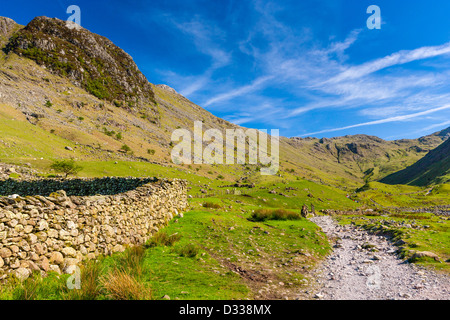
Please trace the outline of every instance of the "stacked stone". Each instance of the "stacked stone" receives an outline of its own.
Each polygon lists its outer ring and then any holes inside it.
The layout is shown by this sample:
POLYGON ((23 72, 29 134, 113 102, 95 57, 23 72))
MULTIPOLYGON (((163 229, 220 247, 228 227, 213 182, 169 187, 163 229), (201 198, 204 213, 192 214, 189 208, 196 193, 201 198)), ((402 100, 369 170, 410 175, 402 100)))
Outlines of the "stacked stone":
POLYGON ((26 278, 34 271, 46 272, 51 271, 71 273, 75 265, 86 259, 93 259, 99 256, 124 251, 127 245, 144 244, 153 234, 166 225, 175 216, 187 208, 187 185, 185 180, 164 180, 148 184, 121 194, 105 196, 69 196, 63 191, 54 192, 49 196, 20 196, 0 197, 0 278, 6 278, 9 272, 13 272, 20 278, 26 278))

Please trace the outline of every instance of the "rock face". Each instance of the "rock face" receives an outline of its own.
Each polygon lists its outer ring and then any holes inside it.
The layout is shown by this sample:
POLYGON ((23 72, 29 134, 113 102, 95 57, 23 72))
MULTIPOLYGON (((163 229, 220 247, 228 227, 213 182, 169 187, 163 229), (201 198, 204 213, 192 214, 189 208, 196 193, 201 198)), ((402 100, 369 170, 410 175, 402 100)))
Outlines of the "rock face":
POLYGON ((0 17, 0 47, 2 47, 7 41, 12 34, 12 33, 18 29, 19 25, 12 20, 12 19, 4 17, 0 17))
POLYGON ((106 38, 90 32, 85 29, 68 28, 65 21, 54 18, 36 17, 24 28, 16 33, 10 40, 6 47, 6 52, 13 52, 33 60, 60 76, 68 77, 74 84, 84 89, 99 98, 117 102, 119 106, 126 106, 145 105, 154 101, 154 94, 150 84, 129 55, 106 38))
POLYGON ((175 89, 174 89, 167 85, 161 84, 155 86, 157 87, 172 93, 174 94, 178 94, 175 89))
POLYGON ((106 196, 67 196, 64 191, 55 192, 50 196, 0 197, 0 279, 11 272, 25 279, 33 270, 52 271, 60 271, 73 270, 69 268, 83 260, 123 251, 126 245, 144 244, 153 234, 163 227, 174 217, 187 208, 186 180, 163 180, 146 184, 124 193, 106 196))

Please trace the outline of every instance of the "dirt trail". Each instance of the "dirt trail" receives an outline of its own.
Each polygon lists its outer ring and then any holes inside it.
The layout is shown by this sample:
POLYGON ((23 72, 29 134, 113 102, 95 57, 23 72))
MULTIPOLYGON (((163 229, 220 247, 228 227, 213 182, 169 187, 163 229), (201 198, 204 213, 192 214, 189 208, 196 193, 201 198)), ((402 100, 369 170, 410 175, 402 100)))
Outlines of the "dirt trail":
POLYGON ((315 288, 311 298, 330 300, 423 300, 427 299, 434 300, 450 300, 450 277, 436 273, 398 259, 395 253, 396 249, 386 238, 370 234, 365 231, 350 225, 346 226, 340 226, 329 216, 312 217, 310 220, 320 226, 335 246, 334 251, 315 272, 316 279, 315 288), (370 251, 374 249, 378 251, 370 251))

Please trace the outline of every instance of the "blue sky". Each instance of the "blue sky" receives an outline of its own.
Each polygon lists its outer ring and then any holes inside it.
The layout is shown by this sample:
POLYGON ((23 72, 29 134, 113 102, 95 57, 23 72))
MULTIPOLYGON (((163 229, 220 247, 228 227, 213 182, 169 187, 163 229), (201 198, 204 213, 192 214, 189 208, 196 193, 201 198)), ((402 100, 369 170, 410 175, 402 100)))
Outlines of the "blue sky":
POLYGON ((75 4, 81 7, 81 24, 84 28, 107 37, 130 54, 151 83, 168 85, 217 116, 246 127, 262 129, 279 129, 282 136, 306 136, 329 137, 360 133, 378 136, 385 139, 416 138, 450 126, 450 1, 446 0, 423 1, 413 0, 299 0, 291 1, 233 0, 197 1, 193 0, 101 1, 27 1, 15 0, 1 3, 0 15, 9 17, 22 24, 27 24, 33 17, 42 15, 67 19, 66 7, 75 4), (381 10, 382 23, 380 31, 367 29, 366 22, 370 15, 366 11, 370 5, 378 5, 381 10))

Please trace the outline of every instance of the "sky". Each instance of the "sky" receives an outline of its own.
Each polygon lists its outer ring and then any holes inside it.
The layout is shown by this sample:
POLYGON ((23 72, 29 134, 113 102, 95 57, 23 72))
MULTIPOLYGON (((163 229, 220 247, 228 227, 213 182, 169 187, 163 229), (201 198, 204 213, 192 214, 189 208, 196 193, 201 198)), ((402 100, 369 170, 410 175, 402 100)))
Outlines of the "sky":
POLYGON ((293 137, 331 137, 358 134, 374 135, 389 140, 419 137, 450 127, 450 0, 425 1, 421 0, 282 0, 275 1, 253 0, 164 0, 31 1, 1 1, 0 14, 25 25, 35 17, 43 15, 67 20, 70 15, 66 12, 69 5, 78 5, 81 10, 81 26, 108 38, 131 55, 140 69, 152 84, 166 84, 215 115, 245 127, 260 129, 279 129, 282 136, 293 137), (366 11, 370 5, 379 6, 381 15, 380 29, 369 29, 367 23, 373 12, 366 11))

